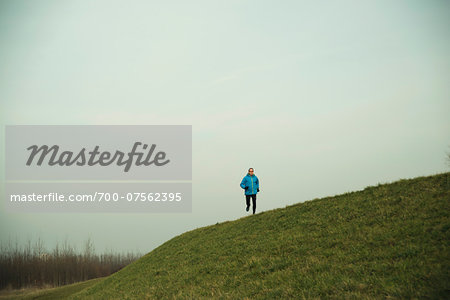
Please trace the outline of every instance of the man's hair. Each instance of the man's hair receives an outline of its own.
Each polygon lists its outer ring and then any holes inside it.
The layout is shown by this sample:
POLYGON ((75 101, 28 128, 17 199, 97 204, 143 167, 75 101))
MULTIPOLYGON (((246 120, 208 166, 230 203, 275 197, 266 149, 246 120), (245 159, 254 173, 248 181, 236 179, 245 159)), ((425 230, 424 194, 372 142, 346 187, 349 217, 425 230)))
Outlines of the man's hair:
POLYGON ((254 168, 250 168, 249 167, 248 172, 251 170, 255 171, 254 170, 254 168))

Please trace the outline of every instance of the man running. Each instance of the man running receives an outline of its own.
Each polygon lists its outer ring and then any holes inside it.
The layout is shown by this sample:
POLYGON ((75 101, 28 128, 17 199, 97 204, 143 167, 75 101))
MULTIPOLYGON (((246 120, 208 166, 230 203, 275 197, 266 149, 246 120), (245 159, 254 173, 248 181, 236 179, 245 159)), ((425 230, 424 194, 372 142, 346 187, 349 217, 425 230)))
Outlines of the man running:
POLYGON ((254 170, 253 168, 249 168, 247 175, 243 178, 240 184, 240 187, 246 191, 244 193, 246 197, 246 211, 249 211, 250 205, 250 198, 252 199, 253 209, 253 214, 255 214, 256 208, 256 195, 259 191, 259 180, 255 174, 254 176, 254 170))

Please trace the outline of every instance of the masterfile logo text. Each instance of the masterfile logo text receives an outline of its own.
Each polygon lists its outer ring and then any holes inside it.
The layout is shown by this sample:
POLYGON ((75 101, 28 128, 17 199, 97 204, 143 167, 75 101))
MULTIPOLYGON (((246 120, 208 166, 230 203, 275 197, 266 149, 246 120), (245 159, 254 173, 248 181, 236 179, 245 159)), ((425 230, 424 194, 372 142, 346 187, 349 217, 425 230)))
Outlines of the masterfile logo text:
POLYGON ((160 212, 192 212, 192 125, 7 125, 5 135, 6 182, 5 187, 6 209, 11 212, 114 212, 139 213, 160 212))
MULTIPOLYGON (((37 155, 39 154, 36 164, 37 165, 41 166, 45 159, 48 157, 47 164, 51 166, 55 165, 64 166, 71 166, 75 164, 78 166, 82 166, 86 165, 91 166, 98 164, 102 166, 107 166, 117 161, 117 165, 120 166, 124 165, 124 172, 128 172, 133 162, 134 157, 136 157, 136 166, 144 165, 149 166, 153 164, 156 166, 162 166, 170 162, 170 160, 165 159, 166 153, 162 151, 157 152, 154 158, 152 158, 156 145, 152 144, 146 154, 145 159, 143 159, 144 153, 137 151, 138 147, 143 144, 140 142, 135 142, 131 151, 126 154, 118 150, 112 156, 112 153, 108 151, 100 152, 98 144, 92 151, 87 152, 85 147, 77 154, 71 151, 60 151, 60 147, 56 145, 51 146, 45 145, 40 146, 34 144, 26 149, 30 151, 30 155, 26 163, 27 166, 30 166, 37 155)), ((142 147, 144 151, 149 147, 146 143, 142 147)))
POLYGON ((6 180, 113 180, 135 179, 144 180, 192 180, 192 125, 7 125, 6 130, 6 180))

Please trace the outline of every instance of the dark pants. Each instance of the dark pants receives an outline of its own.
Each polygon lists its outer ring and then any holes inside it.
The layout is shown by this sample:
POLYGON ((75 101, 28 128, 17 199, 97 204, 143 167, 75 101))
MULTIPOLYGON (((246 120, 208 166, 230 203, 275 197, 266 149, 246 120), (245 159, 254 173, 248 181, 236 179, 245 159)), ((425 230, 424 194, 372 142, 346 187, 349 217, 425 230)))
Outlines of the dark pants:
POLYGON ((252 194, 254 195, 245 195, 246 197, 246 203, 248 208, 250 205, 250 198, 252 198, 253 210, 253 214, 255 213, 256 209, 256 194, 252 194))

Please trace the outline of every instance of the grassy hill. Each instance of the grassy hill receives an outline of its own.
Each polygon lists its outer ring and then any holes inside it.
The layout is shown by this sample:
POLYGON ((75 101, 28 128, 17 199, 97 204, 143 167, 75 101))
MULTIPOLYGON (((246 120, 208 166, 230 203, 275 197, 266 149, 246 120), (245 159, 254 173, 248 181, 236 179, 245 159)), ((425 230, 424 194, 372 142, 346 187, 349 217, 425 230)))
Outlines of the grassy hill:
POLYGON ((173 238, 118 272, 73 295, 69 299, 215 298, 390 298, 450 298, 450 255, 449 251, 450 231, 450 172, 367 187, 363 190, 314 200, 245 217, 239 219, 192 230, 173 238))
POLYGON ((4 290, 0 292, 0 300, 14 300, 18 299, 27 300, 44 300, 61 299, 65 299, 71 295, 90 286, 103 279, 102 277, 94 279, 67 285, 60 287, 56 288, 36 289, 33 288, 17 290, 8 291, 4 290))

